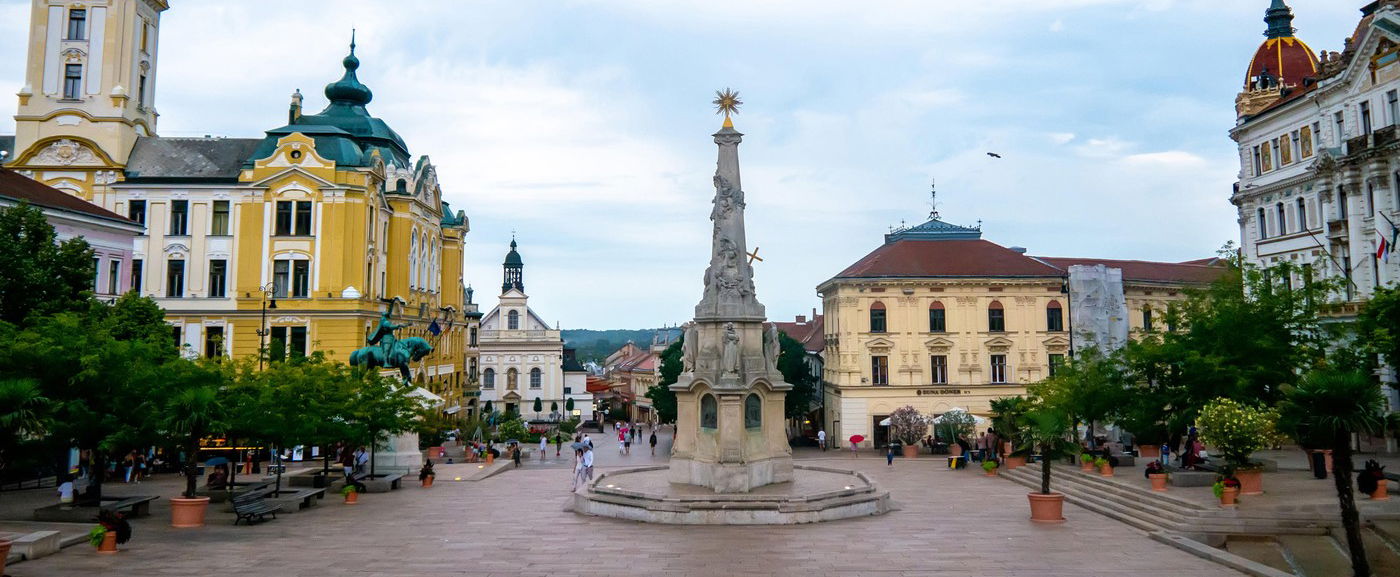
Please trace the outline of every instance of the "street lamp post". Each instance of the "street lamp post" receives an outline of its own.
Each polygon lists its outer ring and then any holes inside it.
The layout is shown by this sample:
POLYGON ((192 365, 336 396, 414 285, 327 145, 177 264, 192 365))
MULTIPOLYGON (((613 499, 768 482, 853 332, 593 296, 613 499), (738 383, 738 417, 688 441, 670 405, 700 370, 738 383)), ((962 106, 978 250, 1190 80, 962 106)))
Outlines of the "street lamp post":
POLYGON ((276 282, 270 282, 266 284, 258 287, 262 300, 260 328, 256 332, 260 339, 259 348, 259 371, 263 369, 266 350, 266 338, 270 332, 267 326, 266 314, 268 309, 276 309, 275 290, 276 286, 276 282))

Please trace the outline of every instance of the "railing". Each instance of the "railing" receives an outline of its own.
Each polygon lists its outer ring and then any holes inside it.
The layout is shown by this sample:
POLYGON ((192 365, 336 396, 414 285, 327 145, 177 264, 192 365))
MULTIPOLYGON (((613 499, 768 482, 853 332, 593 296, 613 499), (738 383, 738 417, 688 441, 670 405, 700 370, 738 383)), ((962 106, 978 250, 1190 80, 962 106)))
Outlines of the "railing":
POLYGON ((479 338, 481 342, 518 341, 548 341, 560 339, 560 331, 550 330, 485 330, 480 332, 479 338))

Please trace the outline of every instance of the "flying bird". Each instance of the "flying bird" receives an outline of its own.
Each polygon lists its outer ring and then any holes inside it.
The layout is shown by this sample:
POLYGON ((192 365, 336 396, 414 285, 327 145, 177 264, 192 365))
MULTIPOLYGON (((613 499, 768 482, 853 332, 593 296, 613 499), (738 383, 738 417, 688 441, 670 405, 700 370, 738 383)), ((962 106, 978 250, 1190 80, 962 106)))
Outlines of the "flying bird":
POLYGON ((990 157, 996 158, 998 159, 1002 158, 1002 156, 996 153, 992 152, 987 152, 986 154, 990 157))

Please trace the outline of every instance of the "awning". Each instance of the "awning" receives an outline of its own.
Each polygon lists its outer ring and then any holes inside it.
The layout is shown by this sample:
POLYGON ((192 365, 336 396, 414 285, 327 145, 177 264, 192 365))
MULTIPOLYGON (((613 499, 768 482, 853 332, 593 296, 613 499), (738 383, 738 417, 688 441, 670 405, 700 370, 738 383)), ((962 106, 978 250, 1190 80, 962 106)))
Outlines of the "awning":
POLYGON ((449 415, 457 413, 461 410, 460 406, 455 405, 447 408, 442 412, 449 415))
POLYGON ((445 405, 446 400, 443 398, 421 387, 415 387, 414 390, 408 393, 409 396, 415 396, 421 398, 426 406, 440 406, 445 405))

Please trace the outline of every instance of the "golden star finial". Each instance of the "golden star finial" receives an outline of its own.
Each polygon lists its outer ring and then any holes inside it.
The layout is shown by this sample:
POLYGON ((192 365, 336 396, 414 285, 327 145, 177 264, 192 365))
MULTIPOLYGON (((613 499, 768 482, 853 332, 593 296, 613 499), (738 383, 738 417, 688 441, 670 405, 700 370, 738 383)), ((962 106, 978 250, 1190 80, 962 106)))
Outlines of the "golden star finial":
POLYGON ((731 119, 731 114, 738 114, 739 108, 743 103, 740 98, 739 93, 729 88, 727 88, 722 91, 716 91, 716 98, 712 102, 716 108, 716 114, 724 114, 725 118, 723 126, 726 128, 734 128, 731 119))

